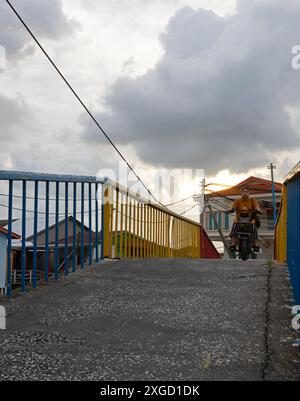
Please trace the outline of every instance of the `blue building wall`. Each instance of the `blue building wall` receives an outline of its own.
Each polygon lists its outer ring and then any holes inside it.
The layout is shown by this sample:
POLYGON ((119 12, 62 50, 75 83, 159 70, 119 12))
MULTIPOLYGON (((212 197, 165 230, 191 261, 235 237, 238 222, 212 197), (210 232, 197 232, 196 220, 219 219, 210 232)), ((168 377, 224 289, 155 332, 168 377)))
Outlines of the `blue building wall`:
POLYGON ((287 252, 287 259, 291 277, 292 284, 294 292, 294 296, 296 304, 300 305, 300 172, 292 178, 287 183, 287 245, 288 243, 287 252))

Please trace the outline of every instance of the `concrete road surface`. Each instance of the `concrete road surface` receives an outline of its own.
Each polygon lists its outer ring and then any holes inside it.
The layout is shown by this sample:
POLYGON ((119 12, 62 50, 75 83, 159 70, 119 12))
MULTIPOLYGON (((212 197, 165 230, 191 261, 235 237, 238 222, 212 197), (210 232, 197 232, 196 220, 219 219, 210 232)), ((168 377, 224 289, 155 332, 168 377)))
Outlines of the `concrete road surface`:
POLYGON ((7 305, 7 331, 0 330, 0 380, 207 380, 300 380, 300 350, 292 345, 297 336, 291 326, 291 295, 287 271, 285 267, 277 265, 268 268, 264 261, 184 260, 125 260, 101 263, 60 281, 17 298, 7 305))

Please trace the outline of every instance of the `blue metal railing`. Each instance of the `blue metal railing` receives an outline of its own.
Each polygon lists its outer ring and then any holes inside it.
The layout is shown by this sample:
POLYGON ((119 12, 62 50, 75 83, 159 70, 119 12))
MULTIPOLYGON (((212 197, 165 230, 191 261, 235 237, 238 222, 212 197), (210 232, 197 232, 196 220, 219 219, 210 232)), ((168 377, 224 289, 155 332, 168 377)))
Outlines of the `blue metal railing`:
POLYGON ((86 264, 92 265, 93 261, 98 262, 103 254, 103 209, 100 204, 98 193, 103 183, 95 177, 87 176, 78 176, 43 174, 8 171, 0 171, 0 185, 7 188, 7 193, 1 195, 9 199, 6 203, 1 201, 1 218, 7 217, 7 275, 6 290, 8 298, 11 298, 13 289, 12 275, 13 268, 18 268, 12 264, 12 254, 17 250, 20 254, 21 263, 19 268, 21 275, 21 283, 20 290, 25 293, 27 289, 26 279, 29 268, 32 273, 31 287, 36 288, 38 284, 38 278, 43 277, 45 284, 49 282, 50 277, 58 280, 61 274, 61 266, 63 266, 64 273, 67 277, 70 271, 75 272, 78 265, 84 268, 86 264), (17 246, 13 243, 13 227, 16 211, 20 214, 18 218, 21 222, 21 244, 17 246), (29 214, 33 214, 33 234, 28 237, 29 214), (39 217, 42 213, 43 217, 44 229, 39 231, 39 217), (21 183, 21 196, 14 193, 17 183, 21 183), (50 227, 50 216, 55 215, 55 224, 50 227), (15 207, 15 200, 21 198, 21 207, 15 207), (101 213, 101 238, 99 234, 99 213, 101 213), (29 200, 33 201, 33 210, 29 210, 28 206, 29 200), (40 263, 39 256, 42 252, 44 263, 40 263), (49 197, 52 189, 55 194, 54 199, 49 197), (40 197, 41 189, 44 189, 45 197, 40 197), (32 253, 32 261, 29 257, 29 248, 32 253), (30 196, 30 186, 32 186, 33 196, 30 196), (101 244, 101 251, 99 256, 99 240, 101 244), (62 256, 60 251, 63 245, 64 251, 62 256), (60 240, 60 230, 62 226, 62 237, 60 240), (64 208, 59 204, 62 200, 64 204, 64 208), (64 216, 64 220, 60 222, 60 216, 64 216), (87 213, 87 224, 84 222, 87 213), (80 214, 80 222, 76 217, 80 214), (93 259, 93 249, 96 251, 93 259), (73 198, 69 198, 71 191, 73 198), (71 220, 74 225, 69 226, 71 220), (87 211, 84 209, 88 203, 87 211), (78 186, 82 188, 78 192, 78 186), (80 199, 77 198, 80 191, 80 199), (40 201, 44 201, 44 207, 40 201), (84 198, 87 192, 87 199, 84 198), (80 201, 80 208, 77 206, 80 201), (27 244, 30 238, 31 243, 27 244))
POLYGON ((298 174, 296 174, 286 183, 287 187, 287 259, 294 293, 295 303, 299 305, 300 303, 300 167, 298 174))
MULTIPOLYGON (((66 277, 79 266, 83 269, 87 265, 91 265, 94 260, 97 264, 100 258, 108 257, 145 258, 155 257, 159 258, 174 257, 200 258, 206 247, 214 247, 206 238, 202 244, 202 227, 197 223, 141 197, 140 193, 133 192, 107 179, 99 180, 95 177, 85 176, 56 175, 7 171, 0 171, 0 188, 4 188, 0 193, 0 219, 7 219, 7 260, 7 280, 5 284, 8 297, 10 298, 14 289, 19 288, 23 292, 27 292, 28 280, 33 288, 53 280, 58 280, 63 272, 66 277), (18 245, 13 243, 14 231, 20 235, 21 241, 18 245), (21 224, 18 231, 15 222, 17 213, 21 224), (42 214, 42 228, 38 225, 42 214), (54 215, 54 225, 50 219, 54 215), (31 235, 27 232, 33 228, 31 235)), ((6 235, 6 230, 2 230, 1 235, 6 235)), ((0 269, 6 268, 0 265, 0 269)), ((3 273, 0 277, 2 281, 3 273)))

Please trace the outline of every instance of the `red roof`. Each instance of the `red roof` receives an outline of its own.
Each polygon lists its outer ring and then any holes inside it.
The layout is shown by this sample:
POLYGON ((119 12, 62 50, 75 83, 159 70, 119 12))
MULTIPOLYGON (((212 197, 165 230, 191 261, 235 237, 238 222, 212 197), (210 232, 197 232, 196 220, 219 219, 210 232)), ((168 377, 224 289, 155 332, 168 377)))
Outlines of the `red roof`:
MULTIPOLYGON (((272 192, 272 182, 268 180, 252 176, 234 186, 230 188, 223 190, 210 193, 209 196, 225 196, 240 195, 243 186, 248 186, 249 188, 250 194, 264 194, 272 192)), ((282 193, 282 184, 275 181, 275 193, 282 193)))
MULTIPOLYGON (((8 235, 8 230, 3 227, 0 226, 0 232, 4 233, 4 234, 8 235)), ((22 237, 17 234, 12 232, 12 239, 22 239, 20 238, 22 237)))

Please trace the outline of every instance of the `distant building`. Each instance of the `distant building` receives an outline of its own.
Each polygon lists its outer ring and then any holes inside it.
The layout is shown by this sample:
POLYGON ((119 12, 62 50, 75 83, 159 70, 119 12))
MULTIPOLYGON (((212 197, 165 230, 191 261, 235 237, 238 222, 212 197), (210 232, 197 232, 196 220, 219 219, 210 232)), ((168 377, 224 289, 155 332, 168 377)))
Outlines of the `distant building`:
MULTIPOLYGON (((74 220, 76 225, 76 240, 75 238, 76 265, 80 265, 81 251, 81 221, 75 220, 73 216, 68 216, 68 237, 67 241, 68 247, 68 267, 70 268, 72 264, 73 252, 73 234, 74 220)), ((45 226, 41 229, 39 221, 39 230, 37 234, 37 275, 38 279, 43 279, 46 263, 46 231, 45 226)), ((20 235, 14 240, 12 246, 12 273, 13 277, 12 281, 14 285, 18 286, 21 274, 21 250, 22 244, 21 237, 20 235)), ((59 261, 59 271, 64 271, 65 265, 65 232, 66 220, 64 219, 58 222, 58 239, 59 261)), ((34 237, 31 233, 26 239, 26 279, 29 283, 32 280, 34 237)), ((55 261, 55 240, 56 224, 51 224, 48 233, 49 242, 48 246, 49 250, 48 262, 49 270, 49 278, 54 271, 55 261)), ((83 230, 84 262, 88 261, 89 251, 89 241, 90 231, 88 226, 84 225, 83 230)), ((98 247, 99 257, 101 254, 100 243, 101 233, 98 234, 98 244, 96 244, 96 234, 93 230, 91 233, 92 243, 92 258, 95 259, 96 247, 98 247)), ((13 225, 16 229, 21 232, 21 226, 20 221, 16 220, 13 225)))
MULTIPOLYGON (((271 181, 255 177, 250 177, 239 184, 224 190, 211 193, 207 196, 207 201, 212 208, 218 223, 221 228, 226 240, 230 240, 229 236, 235 216, 227 215, 222 211, 230 209, 234 200, 240 198, 241 194, 241 188, 245 185, 249 187, 250 192, 250 196, 254 198, 258 201, 263 214, 259 217, 261 221, 261 226, 258 232, 260 241, 261 253, 260 258, 267 258, 273 256, 274 248, 274 239, 275 235, 274 230, 273 207, 272 192, 272 183, 271 181)), ((209 210, 205 209, 203 225, 206 231, 212 241, 221 241, 218 229, 209 210)), ((282 184, 275 182, 276 208, 279 209, 281 198, 282 184)))
MULTIPOLYGON (((58 222, 58 236, 59 258, 59 263, 62 269, 64 266, 65 256, 64 252, 65 246, 65 232, 66 220, 64 219, 58 222)), ((55 232, 56 230, 56 224, 54 224, 49 227, 48 238, 49 236, 49 266, 54 267, 55 232)), ((44 266, 43 252, 45 254, 46 240, 46 230, 45 228, 37 233, 37 245, 39 253, 40 265, 44 266)), ((69 260, 72 259, 73 247, 73 235, 74 217, 69 215, 68 222, 68 240, 67 240, 69 251, 68 250, 69 260)), ((76 244, 77 264, 78 266, 80 263, 81 229, 81 222, 75 219, 76 227, 76 236, 75 240, 76 244)), ((83 227, 84 260, 87 260, 89 253, 89 228, 85 224, 83 227)), ((95 257, 95 250, 98 245, 99 253, 100 256, 100 232, 98 235, 98 244, 95 243, 96 239, 96 234, 93 230, 91 233, 93 258, 95 257)), ((26 238, 27 242, 33 243, 34 237, 35 236, 31 235, 26 238)))
MULTIPOLYGON (((8 230, 3 227, 0 224, 0 291, 2 292, 5 290, 7 281, 7 246, 8 230)), ((14 233, 12 233, 12 239, 20 239, 20 236, 14 233)), ((5 224, 8 222, 6 221, 2 221, 1 224, 5 224)))

